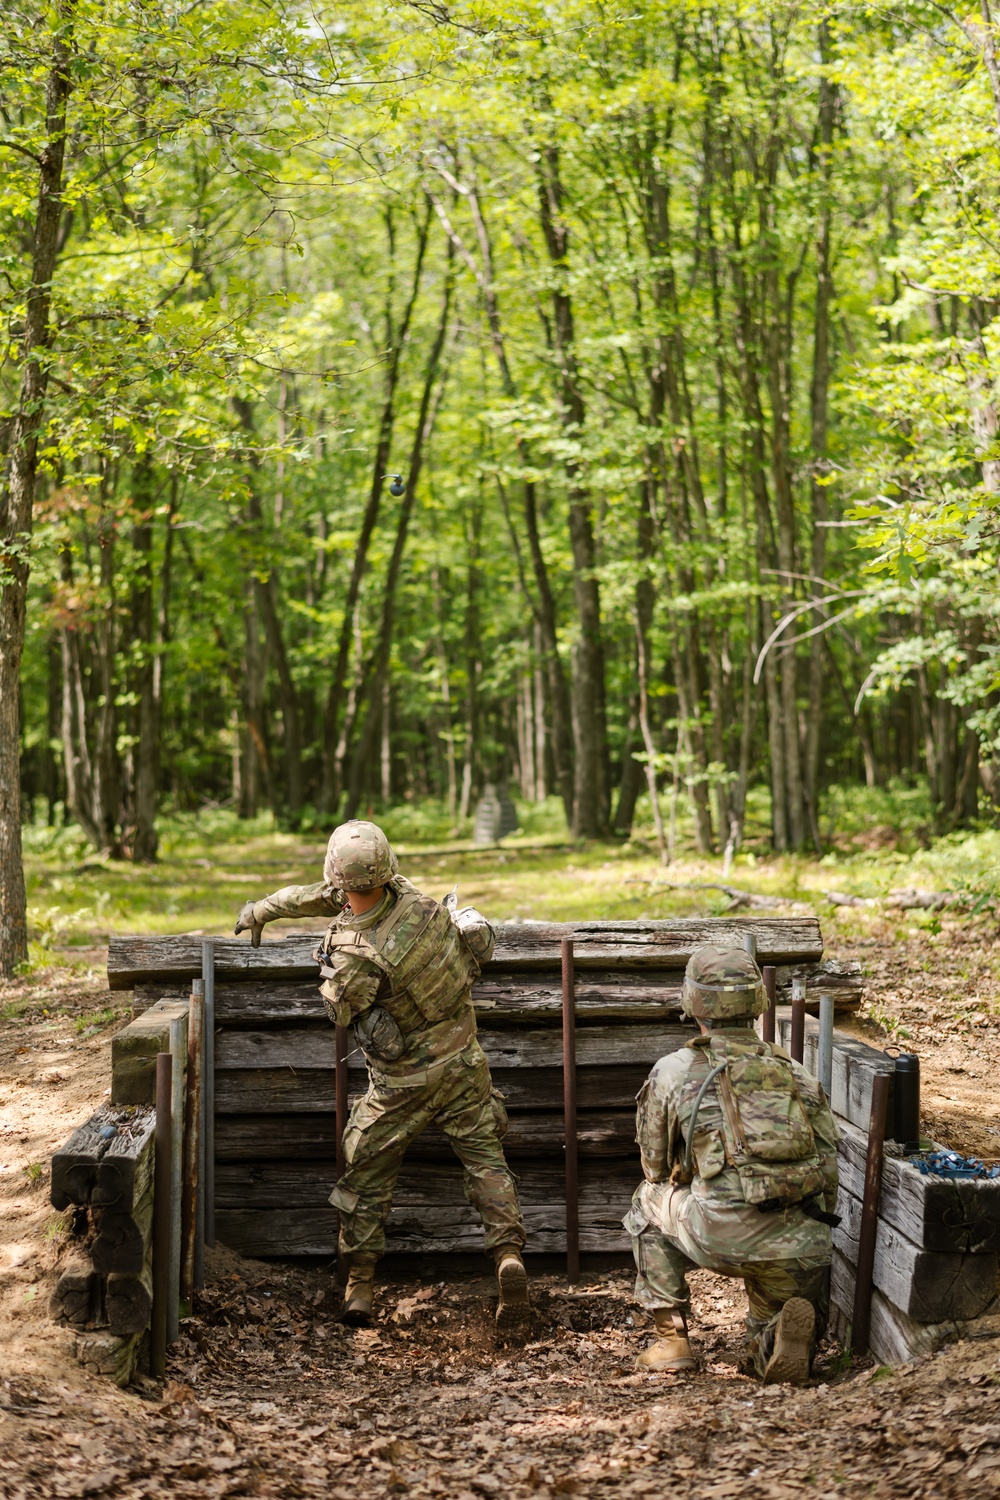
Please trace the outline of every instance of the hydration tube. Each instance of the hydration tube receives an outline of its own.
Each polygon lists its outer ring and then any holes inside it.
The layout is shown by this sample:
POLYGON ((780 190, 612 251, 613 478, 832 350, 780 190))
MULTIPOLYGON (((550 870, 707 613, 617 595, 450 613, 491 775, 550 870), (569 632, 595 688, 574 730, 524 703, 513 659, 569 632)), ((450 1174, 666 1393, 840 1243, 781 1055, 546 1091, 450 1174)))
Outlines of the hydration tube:
POLYGON ((709 1086, 718 1075, 728 1067, 728 1059, 715 1067, 708 1073, 697 1095, 690 1121, 684 1156, 684 1174, 690 1178, 693 1141, 698 1114, 709 1086))

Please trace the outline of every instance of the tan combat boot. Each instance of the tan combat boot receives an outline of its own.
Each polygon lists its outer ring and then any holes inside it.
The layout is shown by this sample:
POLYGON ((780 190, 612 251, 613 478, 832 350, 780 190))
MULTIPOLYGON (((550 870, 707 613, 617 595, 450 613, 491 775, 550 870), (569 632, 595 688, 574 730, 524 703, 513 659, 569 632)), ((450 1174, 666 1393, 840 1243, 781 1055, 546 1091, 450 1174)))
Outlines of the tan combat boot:
POLYGON ((509 1244, 496 1247, 494 1251, 499 1294, 496 1316, 497 1331, 508 1333, 528 1326, 531 1311, 526 1270, 519 1246, 509 1244))
POLYGON ((636 1368, 641 1371, 678 1372, 696 1369, 696 1363, 688 1337, 685 1317, 682 1313, 665 1309, 656 1309, 653 1314, 657 1335, 656 1341, 640 1353, 636 1360, 636 1368))
POLYGON ((375 1256, 353 1256, 348 1262, 349 1274, 341 1316, 341 1320, 345 1325, 355 1327, 367 1327, 371 1320, 373 1303, 375 1256))
POLYGON ((805 1298, 790 1298, 782 1308, 776 1324, 773 1351, 767 1363, 763 1377, 763 1384, 789 1383, 795 1385, 803 1385, 809 1380, 813 1340, 815 1332, 815 1310, 805 1298))

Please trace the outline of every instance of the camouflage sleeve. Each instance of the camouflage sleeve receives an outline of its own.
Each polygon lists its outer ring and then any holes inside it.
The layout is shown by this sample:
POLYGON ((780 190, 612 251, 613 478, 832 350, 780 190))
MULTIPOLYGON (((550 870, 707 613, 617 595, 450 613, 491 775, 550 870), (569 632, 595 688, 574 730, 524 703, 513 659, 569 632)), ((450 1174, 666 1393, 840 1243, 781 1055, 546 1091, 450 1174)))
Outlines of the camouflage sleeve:
POLYGON ((379 969, 360 952, 335 948, 328 951, 327 964, 334 971, 333 976, 325 979, 319 989, 330 1019, 339 1025, 348 1025, 356 1017, 368 1010, 375 1002, 383 977, 379 969))
POLYGON ((834 1212, 836 1205, 839 1176, 838 1167, 837 1144, 841 1138, 841 1133, 820 1082, 798 1064, 792 1063, 793 1070, 803 1104, 809 1117, 815 1139, 824 1181, 824 1198, 827 1211, 834 1212))
POLYGON ((644 1177, 650 1182, 663 1182, 669 1179, 672 1170, 679 1122, 676 1107, 681 1085, 688 1069, 689 1059, 681 1052, 662 1057, 654 1066, 637 1098, 637 1118, 636 1139, 639 1146, 644 1177))
POLYGON ((344 904, 343 892, 324 880, 312 885, 284 887, 255 903, 254 914, 257 921, 264 923, 281 918, 296 918, 316 916, 332 917, 339 914, 344 904))

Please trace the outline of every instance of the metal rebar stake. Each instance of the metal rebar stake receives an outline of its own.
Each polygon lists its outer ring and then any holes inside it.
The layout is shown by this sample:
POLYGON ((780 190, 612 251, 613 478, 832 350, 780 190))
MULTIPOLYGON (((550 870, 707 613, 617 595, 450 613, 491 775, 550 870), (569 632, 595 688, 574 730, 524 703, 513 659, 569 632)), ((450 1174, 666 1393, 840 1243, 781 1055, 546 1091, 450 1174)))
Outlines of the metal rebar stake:
POLYGON ((183 1160, 182 1209, 181 1298, 190 1306, 194 1292, 204 1286, 204 1216, 202 1144, 202 1115, 201 1098, 204 1072, 203 1053, 204 1029, 204 982, 196 978, 192 983, 188 1018, 187 1082, 183 1160))
POLYGON ((776 1039, 776 967, 772 965, 765 965, 762 969, 762 977, 768 1002, 762 1017, 762 1040, 766 1043, 774 1043, 776 1039))
POLYGON ((851 1348, 856 1355, 866 1353, 869 1346, 871 1309, 878 1214, 882 1180, 884 1143, 890 1082, 890 1074, 880 1073, 874 1076, 872 1082, 871 1110, 860 1226, 851 1334, 851 1348))
POLYGON ((566 1252, 567 1280, 572 1283, 580 1278, 579 1223, 579 1195, 577 1117, 574 942, 572 938, 563 938, 561 948, 562 970, 562 1001, 566 1213, 566 1252))
POLYGON ((204 1066, 202 1098, 204 1181, 204 1229, 203 1244, 213 1248, 216 1243, 215 1218, 215 943, 210 938, 202 943, 202 976, 204 984, 204 1031, 203 1052, 204 1066))
POLYGON ((821 994, 819 1000, 819 1018, 817 1064, 817 1076, 829 1101, 832 1094, 834 1011, 834 1000, 832 996, 821 994))
POLYGON ((168 1052, 159 1052, 156 1058, 154 1162, 153 1237, 153 1287, 150 1348, 150 1372, 156 1380, 164 1377, 169 1324, 170 1268, 172 1237, 171 1207, 173 1170, 172 1153, 172 1055, 168 1052))
POLYGON ((802 1064, 804 1059, 805 1015, 806 1011, 805 992, 805 979, 793 978, 789 1054, 794 1061, 802 1064))

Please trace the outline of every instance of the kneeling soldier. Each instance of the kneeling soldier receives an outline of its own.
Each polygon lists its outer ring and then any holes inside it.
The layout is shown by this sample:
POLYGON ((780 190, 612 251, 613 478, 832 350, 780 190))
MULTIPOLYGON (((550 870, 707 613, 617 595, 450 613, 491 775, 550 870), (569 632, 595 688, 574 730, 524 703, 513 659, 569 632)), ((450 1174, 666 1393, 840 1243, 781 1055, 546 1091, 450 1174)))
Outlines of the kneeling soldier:
POLYGON ((374 1266, 385 1247, 384 1227, 405 1149, 428 1127, 436 1124, 448 1137, 463 1166, 466 1197, 484 1221, 486 1251, 495 1258, 499 1288, 497 1327, 511 1331, 526 1322, 530 1309, 522 1251, 525 1235, 514 1181, 500 1145, 507 1121, 501 1098, 493 1088, 487 1060, 477 1040, 470 987, 493 950, 493 930, 474 908, 457 910, 420 893, 399 873, 396 858, 382 830, 370 822, 353 820, 337 828, 329 840, 323 881, 311 887, 288 887, 242 909, 235 932, 249 930, 256 945, 264 923, 281 917, 334 916, 320 949, 321 993, 332 1022, 353 1025, 368 1064, 369 1089, 351 1110, 343 1142, 346 1169, 328 1200, 340 1213, 340 1251, 350 1270, 342 1320, 353 1325, 367 1325, 372 1311, 374 1266))
POLYGON ((656 1064, 638 1096, 637 1133, 645 1179, 624 1222, 631 1235, 637 1270, 637 1302, 653 1313, 658 1339, 638 1357, 637 1367, 650 1370, 690 1370, 695 1364, 687 1332, 689 1297, 685 1273, 695 1266, 743 1279, 750 1302, 742 1370, 770 1382, 804 1383, 809 1377, 816 1336, 826 1324, 831 1238, 838 1183, 836 1145, 839 1133, 820 1084, 778 1047, 758 1041, 752 1025, 767 1003, 758 966, 744 950, 703 946, 693 953, 686 970, 681 1007, 699 1023, 701 1035, 656 1064))

